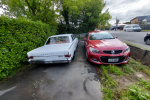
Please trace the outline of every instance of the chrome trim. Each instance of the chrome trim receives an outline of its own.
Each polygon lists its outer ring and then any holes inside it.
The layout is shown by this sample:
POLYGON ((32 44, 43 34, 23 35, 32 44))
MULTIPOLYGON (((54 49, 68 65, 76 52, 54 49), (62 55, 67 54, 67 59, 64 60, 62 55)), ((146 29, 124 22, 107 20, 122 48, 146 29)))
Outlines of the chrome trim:
POLYGON ((50 61, 37 61, 33 60, 31 61, 27 61, 31 64, 48 64, 61 63, 70 63, 72 61, 70 60, 62 60, 50 61))
POLYGON ((96 59, 94 58, 91 58, 92 61, 96 62, 100 62, 96 59), (97 60, 98 61, 96 61, 96 60, 97 60))
MULTIPOLYGON (((105 63, 106 64, 119 64, 124 62, 125 60, 125 59, 121 62, 117 63, 105 63)), ((100 57, 104 57, 105 56, 100 56, 99 58, 102 63, 103 63, 100 58, 100 57)), ((126 59, 126 56, 124 56, 125 57, 126 59)), ((108 57, 109 57, 109 56, 108 55, 108 57)))
MULTIPOLYGON (((104 53, 103 51, 113 51, 111 50, 102 50, 102 51, 105 55, 106 54, 108 53, 104 53)), ((121 53, 117 53, 119 54, 123 53, 123 49, 121 53)), ((109 54, 110 55, 117 55, 115 54, 109 54)), ((115 51, 115 50, 114 49, 114 51, 115 51)))

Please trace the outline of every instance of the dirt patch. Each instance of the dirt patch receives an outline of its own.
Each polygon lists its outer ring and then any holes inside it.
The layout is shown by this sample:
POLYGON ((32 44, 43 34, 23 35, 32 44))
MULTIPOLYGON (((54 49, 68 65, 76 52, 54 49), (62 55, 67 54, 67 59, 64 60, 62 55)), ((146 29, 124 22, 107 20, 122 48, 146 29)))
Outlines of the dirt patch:
POLYGON ((148 77, 145 73, 141 72, 135 72, 135 75, 140 78, 149 82, 150 82, 149 75, 148 77))
MULTIPOLYGON (((108 75, 114 79, 118 84, 118 89, 121 90, 125 89, 129 86, 136 83, 136 81, 137 83, 139 78, 140 78, 149 82, 150 82, 150 80, 149 76, 142 72, 137 72, 133 69, 132 69, 134 72, 134 74, 128 75, 124 75, 120 77, 116 76, 117 75, 111 74, 109 73, 108 75)), ((100 68, 101 67, 96 66, 96 69, 100 79, 101 81, 101 79, 103 76, 102 77, 102 72, 100 68)))
POLYGON ((121 90, 126 88, 130 85, 135 83, 137 79, 138 78, 134 76, 133 78, 127 77, 128 76, 117 77, 116 75, 110 74, 108 75, 113 78, 118 84, 118 89, 120 89, 121 90))

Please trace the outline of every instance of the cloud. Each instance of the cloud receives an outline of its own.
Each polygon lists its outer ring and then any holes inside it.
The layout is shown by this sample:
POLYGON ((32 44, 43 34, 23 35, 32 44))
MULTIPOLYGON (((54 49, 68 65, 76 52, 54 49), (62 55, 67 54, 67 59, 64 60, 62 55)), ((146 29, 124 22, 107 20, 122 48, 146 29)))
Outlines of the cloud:
POLYGON ((120 21, 120 23, 127 22, 128 22, 132 19, 138 16, 141 16, 150 15, 149 9, 150 9, 149 3, 150 5, 150 0, 143 0, 145 1, 141 0, 104 0, 106 1, 106 5, 104 9, 103 8, 103 12, 107 9, 109 8, 109 13, 110 13, 112 17, 113 18, 108 21, 112 24, 116 23, 115 22, 115 21, 117 17, 120 21))

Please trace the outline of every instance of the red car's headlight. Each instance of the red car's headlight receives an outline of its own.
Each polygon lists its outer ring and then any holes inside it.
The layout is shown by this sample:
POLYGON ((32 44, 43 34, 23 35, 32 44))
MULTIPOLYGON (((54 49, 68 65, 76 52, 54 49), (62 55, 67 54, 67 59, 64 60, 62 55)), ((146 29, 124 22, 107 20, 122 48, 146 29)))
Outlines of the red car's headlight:
POLYGON ((129 52, 130 51, 130 47, 128 47, 130 46, 126 47, 125 52, 129 52))
POLYGON ((89 50, 94 53, 99 53, 100 55, 100 51, 94 48, 90 47, 89 46, 89 50))

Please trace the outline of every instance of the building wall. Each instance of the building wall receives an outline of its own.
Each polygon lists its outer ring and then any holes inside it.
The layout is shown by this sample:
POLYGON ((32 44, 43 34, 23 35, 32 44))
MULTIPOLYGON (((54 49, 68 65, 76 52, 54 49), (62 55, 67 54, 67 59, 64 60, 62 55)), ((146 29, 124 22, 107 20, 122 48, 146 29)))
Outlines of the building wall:
POLYGON ((135 22, 138 22, 138 18, 135 18, 131 20, 131 24, 135 24, 135 22))

